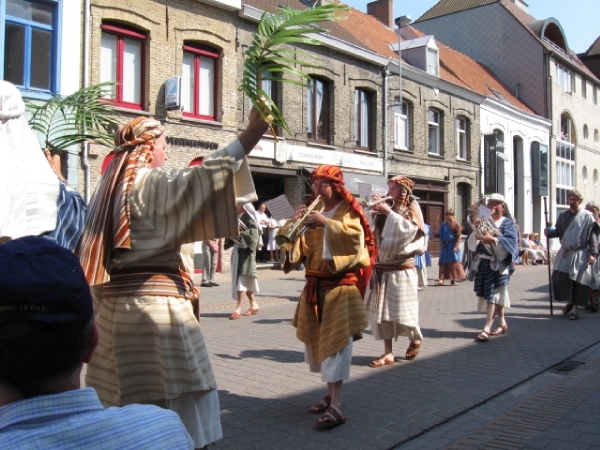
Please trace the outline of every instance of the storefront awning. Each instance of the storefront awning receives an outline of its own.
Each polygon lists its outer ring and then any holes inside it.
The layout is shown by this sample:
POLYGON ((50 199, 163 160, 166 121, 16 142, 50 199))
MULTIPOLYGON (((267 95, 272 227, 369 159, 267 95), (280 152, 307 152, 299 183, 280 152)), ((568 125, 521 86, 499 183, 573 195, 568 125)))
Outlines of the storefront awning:
POLYGON ((374 194, 378 193, 383 195, 388 192, 388 186, 386 178, 381 175, 370 175, 359 173, 344 171, 344 179, 346 188, 356 197, 359 193, 358 183, 365 183, 371 185, 371 193, 374 194))

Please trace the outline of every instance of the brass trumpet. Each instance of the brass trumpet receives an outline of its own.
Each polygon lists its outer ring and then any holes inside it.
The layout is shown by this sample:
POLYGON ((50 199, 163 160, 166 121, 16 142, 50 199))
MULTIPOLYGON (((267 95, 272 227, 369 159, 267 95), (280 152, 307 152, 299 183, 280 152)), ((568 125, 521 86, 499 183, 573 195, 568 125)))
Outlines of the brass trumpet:
POLYGON ((391 196, 387 196, 385 197, 381 197, 378 199, 374 200, 370 202, 363 202, 362 206, 367 210, 369 214, 374 215, 378 214, 374 211, 370 211, 370 208, 382 202, 386 202, 391 207, 393 206, 394 202, 393 197, 391 196))
POLYGON ((293 218, 286 221, 285 224, 280 227, 278 233, 275 238, 276 243, 283 249, 287 249, 291 247, 297 239, 303 235, 309 228, 309 227, 303 224, 305 220, 312 211, 322 212, 324 208, 324 204, 319 194, 312 203, 307 208, 299 219, 295 220, 293 218))

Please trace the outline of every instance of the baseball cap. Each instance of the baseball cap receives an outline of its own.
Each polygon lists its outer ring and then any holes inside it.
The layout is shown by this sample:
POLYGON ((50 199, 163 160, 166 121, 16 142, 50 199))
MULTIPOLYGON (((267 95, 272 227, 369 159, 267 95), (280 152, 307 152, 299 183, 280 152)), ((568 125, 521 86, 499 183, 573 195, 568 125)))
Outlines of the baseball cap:
POLYGON ((90 289, 78 259, 72 252, 64 248, 49 238, 38 236, 27 236, 0 244, 0 324, 31 321, 47 324, 49 331, 43 334, 10 336, 0 335, 0 341, 14 348, 30 348, 54 345, 63 339, 83 330, 91 321, 93 313, 93 303, 90 289))

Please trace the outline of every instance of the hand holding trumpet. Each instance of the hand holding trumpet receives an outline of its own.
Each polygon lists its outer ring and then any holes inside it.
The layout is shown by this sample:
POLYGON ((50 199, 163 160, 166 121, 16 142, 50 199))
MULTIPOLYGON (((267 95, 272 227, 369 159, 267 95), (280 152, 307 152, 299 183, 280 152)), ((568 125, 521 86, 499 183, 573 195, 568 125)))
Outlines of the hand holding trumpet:
MULTIPOLYGON (((311 228, 324 227, 328 219, 318 210, 311 210, 305 218, 303 222, 304 226, 311 228)), ((306 213, 307 205, 300 205, 297 209, 295 215, 295 220, 298 220, 303 217, 306 213)))
POLYGON ((379 194, 375 194, 372 201, 369 205, 369 212, 373 215, 382 214, 386 216, 391 212, 391 206, 389 202, 393 203, 393 199, 390 197, 383 197, 379 194))

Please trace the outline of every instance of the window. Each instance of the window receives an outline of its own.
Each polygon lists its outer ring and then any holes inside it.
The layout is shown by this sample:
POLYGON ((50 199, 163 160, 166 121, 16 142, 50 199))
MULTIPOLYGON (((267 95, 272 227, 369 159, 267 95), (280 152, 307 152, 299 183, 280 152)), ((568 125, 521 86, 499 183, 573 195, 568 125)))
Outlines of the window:
POLYGON ((563 114, 561 117, 561 139, 556 141, 556 194, 557 208, 560 204, 568 209, 567 196, 568 191, 575 187, 575 160, 576 148, 574 144, 573 124, 570 118, 563 114))
POLYGON ((463 160, 467 160, 467 121, 463 118, 456 118, 456 128, 457 150, 457 158, 463 160))
POLYGON ((356 89, 354 97, 354 137, 356 146, 365 149, 370 149, 371 145, 370 140, 370 95, 367 91, 356 89))
POLYGON ((586 79, 582 77, 582 96, 584 99, 587 98, 587 83, 586 79))
POLYGON ((587 124, 584 124, 583 131, 584 138, 586 141, 589 137, 589 130, 587 124))
POLYGON ((595 129, 594 132, 594 142, 597 143, 599 142, 600 138, 599 132, 598 129, 595 129))
POLYGON ((430 108, 428 111, 428 121, 429 143, 428 150, 429 154, 440 155, 440 113, 430 108))
POLYGON ((399 149, 408 150, 409 146, 408 137, 409 139, 409 129, 408 106, 407 102, 402 102, 402 106, 398 105, 394 107, 394 137, 395 147, 399 149))
POLYGON ((102 27, 100 68, 100 82, 112 81, 117 83, 112 92, 111 97, 117 105, 132 109, 143 109, 143 88, 145 55, 144 48, 146 35, 133 30, 103 23, 102 27))
POLYGON ((198 46, 191 44, 186 44, 183 48, 182 97, 183 115, 189 117, 194 117, 214 121, 216 120, 216 98, 217 62, 220 55, 213 50, 202 46, 198 46))
POLYGON ((47 92, 56 92, 57 86, 55 61, 57 57, 57 37, 55 31, 57 27, 57 2, 35 2, 24 0, 7 0, 5 15, 4 66, 4 80, 8 81, 23 89, 47 92))
POLYGON ((427 48, 427 72, 433 75, 438 76, 439 69, 438 58, 438 54, 437 50, 427 48))
POLYGON ((324 143, 328 143, 329 129, 329 83, 319 78, 314 78, 309 81, 307 91, 307 137, 312 140, 324 143))
MULTIPOLYGON (((276 106, 280 109, 279 94, 279 79, 277 75, 278 72, 265 71, 261 75, 261 88, 271 99, 276 106)), ((269 126, 269 128, 265 134, 273 135, 273 128, 269 126)), ((280 134, 280 130, 279 127, 274 127, 276 134, 280 134)), ((252 105, 249 100, 248 102, 251 108, 252 105)))
POLYGON ((588 180, 588 170, 586 166, 584 166, 582 170, 582 180, 584 184, 587 184, 588 180))
POLYGON ((572 73, 560 65, 556 63, 556 81, 561 87, 563 92, 568 93, 572 93, 572 73))
POLYGON ((598 95, 598 90, 594 85, 593 90, 593 100, 594 104, 597 104, 598 102, 598 98, 597 93, 598 95))

